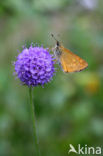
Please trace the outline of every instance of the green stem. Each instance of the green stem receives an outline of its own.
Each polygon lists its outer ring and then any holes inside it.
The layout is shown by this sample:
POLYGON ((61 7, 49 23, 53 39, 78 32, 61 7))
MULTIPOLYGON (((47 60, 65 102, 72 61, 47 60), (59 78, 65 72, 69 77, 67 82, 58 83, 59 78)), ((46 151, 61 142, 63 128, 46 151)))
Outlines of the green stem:
POLYGON ((35 148, 36 156, 40 156, 39 145, 38 144, 38 140, 36 132, 36 124, 35 111, 32 97, 32 87, 30 87, 29 90, 30 101, 31 107, 31 112, 33 123, 34 139, 36 140, 34 140, 35 144, 35 148))

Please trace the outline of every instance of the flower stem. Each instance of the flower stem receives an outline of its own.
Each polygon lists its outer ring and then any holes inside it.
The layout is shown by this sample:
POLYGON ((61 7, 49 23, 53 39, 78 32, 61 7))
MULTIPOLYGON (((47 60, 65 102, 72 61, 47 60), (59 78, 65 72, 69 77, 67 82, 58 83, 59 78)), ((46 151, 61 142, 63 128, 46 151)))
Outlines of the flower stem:
POLYGON ((32 87, 30 87, 29 90, 30 101, 31 107, 31 112, 33 124, 34 140, 35 146, 35 148, 36 156, 40 156, 40 152, 39 148, 37 135, 36 132, 36 124, 35 111, 33 101, 32 97, 33 99, 32 94, 32 87))

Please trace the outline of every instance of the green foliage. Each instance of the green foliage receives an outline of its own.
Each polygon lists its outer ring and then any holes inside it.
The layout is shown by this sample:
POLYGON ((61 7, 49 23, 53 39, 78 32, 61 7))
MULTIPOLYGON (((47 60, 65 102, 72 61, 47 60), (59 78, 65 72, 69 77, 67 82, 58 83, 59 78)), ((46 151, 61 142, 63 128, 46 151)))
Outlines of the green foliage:
POLYGON ((83 6, 80 1, 62 0, 29 0, 9 0, 0 2, 0 156, 23 156, 34 155, 33 135, 29 101, 28 98, 28 88, 20 85, 20 82, 14 78, 13 74, 14 68, 11 63, 15 60, 15 55, 17 55, 17 49, 23 49, 21 48, 25 43, 28 45, 32 42, 36 42, 45 46, 43 47, 53 47, 55 43, 49 34, 52 33, 63 43, 65 47, 69 48, 74 52, 86 60, 89 64, 88 69, 79 73, 65 74, 59 68, 52 82, 43 88, 40 87, 34 88, 34 102, 36 111, 38 134, 39 135, 40 149, 43 156, 67 156, 69 144, 73 144, 76 148, 78 144, 84 145, 88 143, 88 146, 103 146, 103 73, 103 20, 103 2, 98 0, 96 6, 92 8, 88 8, 84 2, 83 6))

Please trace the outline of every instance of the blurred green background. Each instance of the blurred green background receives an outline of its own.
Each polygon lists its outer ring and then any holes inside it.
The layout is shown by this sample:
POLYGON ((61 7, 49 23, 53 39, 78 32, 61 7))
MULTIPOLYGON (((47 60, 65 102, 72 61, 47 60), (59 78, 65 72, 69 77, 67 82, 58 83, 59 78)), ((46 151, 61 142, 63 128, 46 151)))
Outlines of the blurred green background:
POLYGON ((43 47, 52 47, 55 45, 55 41, 51 38, 50 33, 53 33, 63 44, 67 48, 71 49, 76 54, 85 59, 89 63, 88 69, 78 73, 64 74, 59 68, 52 82, 45 86, 44 88, 40 87, 34 88, 34 100, 36 112, 38 135, 39 137, 40 149, 42 156, 68 156, 69 144, 73 144, 76 149, 78 144, 96 147, 97 146, 103 147, 103 1, 101 0, 27 0, 2 0, 0 3, 0 156, 35 156, 34 147, 31 115, 30 110, 28 91, 28 88, 20 85, 20 81, 15 79, 13 75, 14 69, 12 63, 18 54, 16 49, 22 50, 22 45, 26 44, 28 45, 32 42, 36 42, 45 46, 43 47))

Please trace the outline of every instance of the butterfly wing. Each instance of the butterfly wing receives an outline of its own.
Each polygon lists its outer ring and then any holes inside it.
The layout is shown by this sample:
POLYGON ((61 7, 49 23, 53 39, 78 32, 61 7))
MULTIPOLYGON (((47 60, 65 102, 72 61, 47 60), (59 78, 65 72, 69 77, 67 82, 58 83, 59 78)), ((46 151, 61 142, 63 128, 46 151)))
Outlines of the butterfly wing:
POLYGON ((62 46, 60 46, 61 55, 60 56, 60 62, 62 67, 65 73, 66 72, 78 72, 84 70, 88 65, 88 63, 84 60, 70 51, 70 50, 67 49, 62 46))

